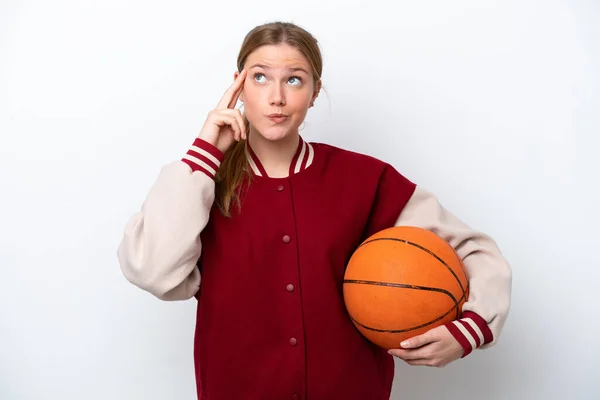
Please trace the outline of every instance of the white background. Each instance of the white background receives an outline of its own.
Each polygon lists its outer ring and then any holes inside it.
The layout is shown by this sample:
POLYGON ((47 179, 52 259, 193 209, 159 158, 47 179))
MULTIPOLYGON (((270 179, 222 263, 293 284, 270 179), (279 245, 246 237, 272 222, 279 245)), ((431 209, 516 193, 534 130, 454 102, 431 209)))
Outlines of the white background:
POLYGON ((140 206, 162 165, 182 156, 233 77, 237 52, 248 29, 271 20, 290 20, 308 29, 320 40, 324 57, 324 91, 309 114, 302 137, 368 153, 390 162, 411 179, 437 194, 445 206, 471 225, 492 234, 511 263, 514 273, 512 310, 499 344, 441 369, 412 367, 398 361, 393 399, 600 399, 599 201, 600 95, 600 3, 596 1, 389 0, 284 1, 36 1, 2 1, 0 14, 0 399, 193 399, 195 395, 192 354, 195 302, 163 303, 125 281, 115 254, 126 221, 140 206))

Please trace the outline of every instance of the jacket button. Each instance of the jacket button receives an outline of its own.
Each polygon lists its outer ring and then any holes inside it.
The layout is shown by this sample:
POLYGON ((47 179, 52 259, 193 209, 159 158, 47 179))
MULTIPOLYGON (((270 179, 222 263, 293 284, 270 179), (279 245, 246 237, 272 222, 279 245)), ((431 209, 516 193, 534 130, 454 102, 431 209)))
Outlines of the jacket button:
POLYGON ((285 243, 289 243, 291 240, 290 236, 286 235, 284 236, 283 237, 283 242, 285 243))
POLYGON ((279 191, 279 192, 283 191, 284 187, 284 186, 285 185, 281 184, 277 186, 277 191, 279 191))
POLYGON ((287 291, 289 292, 293 292, 294 290, 295 289, 293 284, 288 284, 286 288, 287 291))
POLYGON ((295 346, 297 345, 297 339, 295 338, 291 338, 289 341, 290 345, 295 346))
POLYGON ((294 394, 293 397, 294 400, 300 400, 300 395, 298 394, 294 394))

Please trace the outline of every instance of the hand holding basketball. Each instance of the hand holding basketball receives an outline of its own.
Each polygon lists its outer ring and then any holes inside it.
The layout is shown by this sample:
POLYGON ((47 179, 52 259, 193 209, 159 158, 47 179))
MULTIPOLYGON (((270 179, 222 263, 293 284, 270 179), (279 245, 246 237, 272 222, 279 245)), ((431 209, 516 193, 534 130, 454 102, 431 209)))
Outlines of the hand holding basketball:
POLYGON ((198 137, 217 147, 224 153, 235 141, 247 138, 247 128, 240 110, 235 108, 235 106, 244 86, 244 82, 247 72, 244 68, 240 73, 231 86, 227 90, 214 110, 210 111, 198 137))
POLYGON ((443 367, 456 360, 462 357, 464 351, 461 345, 452 335, 445 326, 440 326, 430 330, 423 334, 414 337, 405 341, 399 345, 403 348, 389 350, 388 353, 401 359, 413 366, 424 366, 443 367))

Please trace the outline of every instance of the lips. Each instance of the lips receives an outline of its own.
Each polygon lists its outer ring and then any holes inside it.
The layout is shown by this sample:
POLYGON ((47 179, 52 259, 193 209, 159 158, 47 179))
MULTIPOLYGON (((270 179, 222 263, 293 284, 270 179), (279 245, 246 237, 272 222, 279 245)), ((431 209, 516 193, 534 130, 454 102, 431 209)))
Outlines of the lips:
POLYGON ((281 123, 287 120, 289 116, 288 116, 284 114, 269 114, 268 117, 270 120, 276 123, 281 123))

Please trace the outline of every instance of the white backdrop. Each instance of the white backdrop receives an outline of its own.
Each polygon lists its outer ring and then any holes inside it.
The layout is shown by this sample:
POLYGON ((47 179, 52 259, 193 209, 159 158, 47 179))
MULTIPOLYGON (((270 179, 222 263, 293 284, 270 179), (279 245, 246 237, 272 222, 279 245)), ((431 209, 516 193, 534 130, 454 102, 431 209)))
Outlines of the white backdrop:
POLYGON ((140 206, 162 165, 181 157, 196 136, 206 117, 233 79, 236 56, 244 36, 253 26, 272 20, 288 20, 304 26, 320 40, 325 60, 324 91, 309 114, 302 136, 386 159, 417 183, 435 192, 446 206, 466 222, 493 235, 512 264, 514 273, 512 310, 499 344, 441 369, 412 367, 398 361, 393 399, 600 399, 599 297, 600 263, 597 255, 599 234, 600 58, 600 5, 598 1, 382 0, 202 2, 198 1, 3 1, 0 5, 0 399, 193 399, 195 395, 192 354, 195 302, 163 303, 129 284, 121 274, 115 253, 126 221, 140 206))

